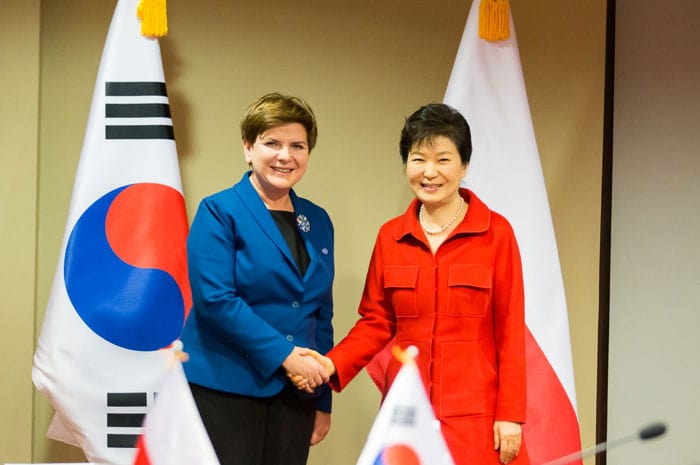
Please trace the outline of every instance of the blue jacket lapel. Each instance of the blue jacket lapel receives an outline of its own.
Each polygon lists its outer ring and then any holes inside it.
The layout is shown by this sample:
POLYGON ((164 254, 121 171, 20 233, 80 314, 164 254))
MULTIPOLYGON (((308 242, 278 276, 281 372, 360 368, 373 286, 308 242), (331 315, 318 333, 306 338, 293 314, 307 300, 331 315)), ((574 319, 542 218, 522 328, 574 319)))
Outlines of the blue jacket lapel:
MULTIPOLYGON (((240 182, 234 186, 234 190, 250 213, 252 218, 259 226, 262 231, 283 254, 287 260, 290 267, 299 273, 296 263, 286 242, 270 213, 257 192, 252 185, 249 178, 250 170, 244 174, 240 182)), ((296 198, 296 194, 291 190, 292 203, 296 198)), ((308 268, 312 268, 313 258, 308 268)), ((308 251, 309 243, 305 240, 308 251)), ((311 258, 311 251, 309 253, 311 258)))

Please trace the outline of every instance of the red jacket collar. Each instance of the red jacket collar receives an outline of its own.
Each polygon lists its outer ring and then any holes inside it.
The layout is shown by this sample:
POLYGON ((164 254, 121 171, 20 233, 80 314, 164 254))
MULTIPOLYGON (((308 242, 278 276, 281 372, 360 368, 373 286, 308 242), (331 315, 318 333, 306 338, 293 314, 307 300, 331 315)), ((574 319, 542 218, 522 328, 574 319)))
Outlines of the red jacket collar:
MULTIPOLYGON (((457 226, 450 236, 458 234, 472 234, 485 232, 489 228, 490 222, 490 211, 486 205, 470 190, 465 188, 460 188, 459 192, 464 199, 468 206, 467 214, 463 220, 457 226)), ((395 231, 395 239, 399 240, 407 235, 411 235, 418 239, 424 239, 425 235, 418 221, 418 212, 420 207, 420 203, 417 198, 414 198, 403 215, 399 216, 395 231)))

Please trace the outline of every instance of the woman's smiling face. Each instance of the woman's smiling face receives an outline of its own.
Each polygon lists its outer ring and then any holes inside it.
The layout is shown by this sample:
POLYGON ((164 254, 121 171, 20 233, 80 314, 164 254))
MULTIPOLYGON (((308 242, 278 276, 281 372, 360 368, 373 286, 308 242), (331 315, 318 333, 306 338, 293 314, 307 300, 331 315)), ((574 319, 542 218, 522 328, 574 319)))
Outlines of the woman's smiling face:
POLYGON ((406 176, 410 187, 419 201, 429 207, 438 208, 449 204, 458 194, 460 183, 466 174, 467 164, 462 164, 460 155, 455 144, 449 138, 442 136, 437 136, 420 144, 414 145, 409 152, 406 163, 406 176))
POLYGON ((252 168, 251 181, 260 194, 265 198, 275 198, 287 194, 292 187, 300 180, 306 171, 309 155, 309 147, 306 128, 300 123, 290 123, 273 127, 258 135, 256 141, 252 144, 246 141, 243 142, 245 158, 252 168))

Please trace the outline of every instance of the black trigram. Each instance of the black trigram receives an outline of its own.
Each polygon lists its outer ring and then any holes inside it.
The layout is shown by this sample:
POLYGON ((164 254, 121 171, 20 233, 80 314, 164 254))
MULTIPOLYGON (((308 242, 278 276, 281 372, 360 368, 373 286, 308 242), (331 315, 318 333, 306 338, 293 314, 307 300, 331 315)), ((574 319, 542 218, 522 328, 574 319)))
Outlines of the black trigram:
POLYGON ((138 392, 134 393, 107 393, 107 448, 134 448, 139 435, 142 433, 142 427, 148 404, 148 397, 146 392, 138 392))
POLYGON ((105 139, 110 140, 174 139, 174 135, 165 82, 105 82, 105 116, 107 120, 105 127, 105 139))
POLYGON ((416 416, 416 409, 414 406, 402 405, 398 405, 393 409, 391 420, 391 424, 398 424, 406 426, 412 426, 415 424, 416 416))

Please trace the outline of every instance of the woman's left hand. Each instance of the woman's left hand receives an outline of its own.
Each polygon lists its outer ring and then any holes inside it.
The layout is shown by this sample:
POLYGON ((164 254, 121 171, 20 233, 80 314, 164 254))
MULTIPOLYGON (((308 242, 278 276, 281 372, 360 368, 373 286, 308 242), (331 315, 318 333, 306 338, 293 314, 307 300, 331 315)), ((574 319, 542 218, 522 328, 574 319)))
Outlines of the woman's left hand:
POLYGON ((313 433, 312 434, 310 443, 312 446, 317 444, 324 439, 328 432, 330 428, 331 420, 331 414, 317 410, 316 413, 313 433))
POLYGON ((495 421, 493 426, 494 436, 494 450, 500 450, 499 461, 505 465, 510 463, 518 454, 521 446, 522 438, 522 426, 518 423, 503 421, 495 421))

